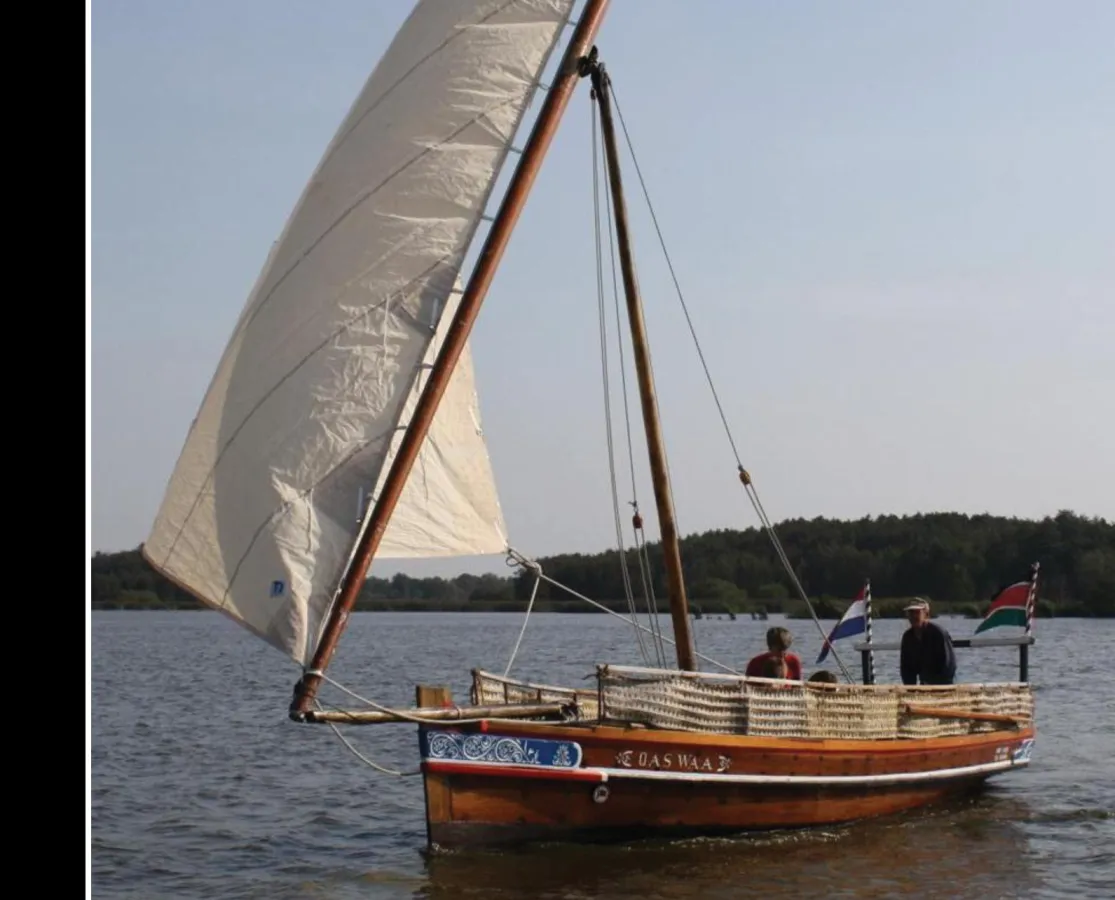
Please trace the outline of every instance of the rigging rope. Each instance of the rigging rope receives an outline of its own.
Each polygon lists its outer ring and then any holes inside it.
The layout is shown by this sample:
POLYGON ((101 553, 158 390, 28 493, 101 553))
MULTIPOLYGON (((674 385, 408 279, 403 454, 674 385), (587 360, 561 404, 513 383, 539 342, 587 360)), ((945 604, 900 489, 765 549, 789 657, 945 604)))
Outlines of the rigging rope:
MULTIPOLYGON (((328 724, 333 732, 344 745, 359 759, 370 767, 384 774, 400 777, 407 777, 421 774, 421 769, 403 771, 389 768, 376 763, 356 749, 353 745, 341 732, 335 723, 329 722, 328 724)), ((315 701, 316 706, 321 709, 321 704, 315 701)))
MULTIPOLYGON (((666 667, 667 656, 662 638, 662 632, 642 517, 639 506, 628 388, 627 384, 618 270, 616 255, 616 237, 613 222, 611 190, 605 190, 604 196, 610 255, 613 297, 617 334, 617 348, 619 356, 622 394, 631 488, 632 526, 639 570, 656 648, 657 655, 661 666, 666 667)), ((594 115, 594 129, 596 120, 594 115)))
MULTIPOLYGON (((445 724, 447 720, 437 720, 411 714, 382 705, 364 697, 328 676, 319 672, 324 681, 358 701, 380 711, 395 715, 404 720, 420 724, 445 724)), ((354 755, 368 766, 382 773, 394 776, 405 777, 421 774, 421 769, 402 771, 378 764, 359 751, 342 733, 335 722, 326 722, 331 730, 354 755)), ((454 725, 498 722, 519 720, 505 720, 499 717, 448 719, 454 725)), ((320 711, 328 707, 341 714, 344 710, 331 704, 324 704, 315 697, 315 705, 320 711)), ((540 568, 534 563, 535 568, 540 572, 540 568)))
MULTIPOLYGON (((568 593, 572 596, 614 617, 645 631, 650 631, 647 627, 625 616, 557 581, 548 575, 540 574, 542 580, 568 593)), ((509 547, 507 558, 507 565, 518 565, 526 567, 536 563, 509 547)), ((719 661, 695 651, 695 656, 734 675, 744 675, 741 672, 719 661)), ((663 634, 663 640, 668 643, 676 645, 675 641, 663 634)))
POLYGON ((641 578, 644 588, 644 592, 650 612, 648 616, 653 630, 653 636, 655 640, 658 658, 662 667, 667 667, 666 654, 657 603, 645 534, 642 525, 642 519, 636 503, 631 504, 635 508, 634 519, 635 524, 634 528, 637 558, 641 578))
MULTIPOLYGON (((452 719, 432 719, 383 705, 364 697, 343 685, 321 672, 317 672, 323 680, 356 700, 377 710, 397 717, 402 720, 419 724, 445 725, 447 722, 454 725, 463 724, 478 724, 484 722, 520 721, 518 720, 505 720, 500 717, 483 717, 452 719)), ((345 711, 333 706, 338 713, 345 711)), ((455 705, 448 708, 460 708, 455 705)))
MULTIPOLYGON (((602 245, 601 212, 596 99, 592 91, 591 122, 593 196, 596 269, 606 440, 615 530, 620 569, 627 604, 633 620, 637 620, 638 614, 630 575, 621 519, 613 433, 608 356, 608 342, 602 245)), ((652 637, 657 639, 652 645, 658 665, 665 666, 665 656, 655 609, 653 613, 647 590, 646 573, 640 564, 652 637)), ((634 456, 631 444, 630 421, 627 404, 626 383, 621 351, 621 373, 624 377, 624 406, 627 419, 628 454, 631 461, 633 498, 635 494, 634 456)), ((618 289, 616 275, 614 243, 611 239, 610 191, 604 190, 608 204, 609 243, 611 249, 613 290, 616 300, 618 321, 618 289)), ((653 661, 640 630, 636 627, 635 636, 643 660, 649 667, 653 661)), ((622 328, 617 328, 617 334, 622 348, 622 328)), ((632 501, 636 508, 635 521, 639 521, 636 498, 632 501)))
POLYGON ((519 649, 532 611, 541 581, 541 567, 539 563, 534 563, 533 569, 536 573, 536 577, 521 629, 507 664, 503 674, 505 678, 510 671, 519 649))
MULTIPOLYGON (((740 481, 781 562, 799 595, 806 605, 823 641, 827 640, 827 635, 811 603, 798 578, 755 490, 750 476, 745 469, 702 349, 655 211, 612 83, 608 78, 606 88, 610 94, 659 242, 702 367, 737 465, 740 481)), ((830 647, 830 651, 848 682, 855 682, 834 647, 830 647)))

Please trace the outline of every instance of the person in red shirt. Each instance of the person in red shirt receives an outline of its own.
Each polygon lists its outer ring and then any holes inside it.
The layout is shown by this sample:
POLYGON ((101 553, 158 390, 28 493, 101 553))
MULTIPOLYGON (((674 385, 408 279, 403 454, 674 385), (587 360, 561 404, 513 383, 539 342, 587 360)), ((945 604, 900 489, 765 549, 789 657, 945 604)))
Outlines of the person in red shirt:
POLYGON ((793 637, 787 629, 780 627, 775 627, 768 630, 766 639, 768 651, 754 657, 748 662, 745 672, 746 677, 763 677, 802 681, 802 665, 799 656, 788 652, 793 637))

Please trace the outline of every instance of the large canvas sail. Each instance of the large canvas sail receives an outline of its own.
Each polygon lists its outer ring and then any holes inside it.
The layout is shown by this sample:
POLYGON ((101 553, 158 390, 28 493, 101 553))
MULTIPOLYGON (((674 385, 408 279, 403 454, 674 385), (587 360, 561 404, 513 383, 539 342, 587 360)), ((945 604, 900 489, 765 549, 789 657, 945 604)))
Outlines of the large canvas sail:
MULTIPOLYGON (((482 427, 470 345, 466 343, 378 548, 377 558, 427 558, 504 552, 507 547, 505 525, 482 427)), ((463 294, 459 287, 451 293, 434 339, 427 351, 426 360, 404 404, 402 422, 410 422, 450 322, 463 294)), ((405 432, 397 428, 384 464, 373 500, 378 497, 405 432)))
MULTIPOLYGON (((359 502, 379 485, 456 295, 457 274, 523 114, 573 5, 573 0, 420 0, 345 118, 267 260, 195 418, 143 552, 151 564, 205 602, 222 610, 300 663, 306 664, 357 534, 359 502)), ((455 372, 383 547, 384 555, 414 557, 503 551, 502 520, 479 423, 470 359, 466 354, 455 372)))

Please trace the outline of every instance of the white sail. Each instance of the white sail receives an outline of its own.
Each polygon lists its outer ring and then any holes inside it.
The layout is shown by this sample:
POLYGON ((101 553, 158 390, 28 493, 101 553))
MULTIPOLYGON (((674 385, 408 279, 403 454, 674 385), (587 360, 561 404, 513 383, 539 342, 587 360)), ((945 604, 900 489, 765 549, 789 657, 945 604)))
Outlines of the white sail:
MULTIPOLYGON (((337 132, 272 251, 227 346, 181 452, 143 553, 153 566, 206 603, 222 610, 300 663, 306 664, 356 535, 360 498, 379 486, 443 320, 465 254, 540 74, 559 39, 574 0, 420 0, 372 74, 337 132)), ((492 553, 504 549, 498 502, 478 419, 470 360, 466 353, 449 386, 384 546, 384 555, 421 556, 492 553)))
MULTIPOLYGON (((470 345, 466 343, 424 442, 378 548, 377 558, 422 558, 500 553, 507 549, 506 527, 483 434, 470 345)), ((445 334, 445 329, 462 296, 458 288, 450 296, 437 333, 428 350, 423 368, 405 403, 402 422, 410 421, 445 334)), ((404 432, 399 428, 383 466, 375 498, 384 483, 404 432)))

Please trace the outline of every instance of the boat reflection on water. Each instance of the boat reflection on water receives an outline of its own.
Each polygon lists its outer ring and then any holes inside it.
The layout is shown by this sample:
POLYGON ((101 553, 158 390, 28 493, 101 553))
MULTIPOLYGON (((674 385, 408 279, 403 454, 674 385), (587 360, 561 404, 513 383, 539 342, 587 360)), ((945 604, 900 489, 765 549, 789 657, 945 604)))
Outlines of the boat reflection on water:
POLYGON ((427 852, 426 859, 428 882, 414 893, 423 900, 452 900, 472 896, 503 900, 526 898, 638 898, 644 900, 762 896, 766 898, 835 897, 863 899, 901 896, 979 898, 1032 896, 1042 888, 1042 877, 1034 866, 1024 823, 1033 817, 1027 803, 988 786, 976 796, 916 812, 829 829, 727 838, 645 842, 611 846, 553 845, 498 852, 427 852))

